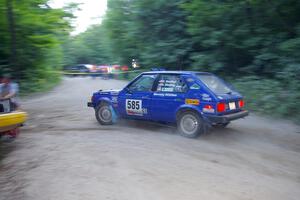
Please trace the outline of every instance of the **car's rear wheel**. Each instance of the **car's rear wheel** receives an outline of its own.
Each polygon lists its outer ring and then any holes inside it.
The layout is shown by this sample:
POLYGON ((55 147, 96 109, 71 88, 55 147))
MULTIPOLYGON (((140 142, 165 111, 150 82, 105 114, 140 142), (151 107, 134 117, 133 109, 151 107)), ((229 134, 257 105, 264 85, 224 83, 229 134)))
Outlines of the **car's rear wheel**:
POLYGON ((113 116, 112 111, 109 105, 107 104, 101 104, 96 108, 95 113, 95 115, 98 122, 102 125, 109 125, 113 124, 113 116))
POLYGON ((185 111, 178 115, 177 124, 178 130, 180 134, 181 135, 185 137, 191 138, 195 138, 199 136, 204 133, 205 133, 205 125, 203 120, 196 112, 190 111, 185 111))

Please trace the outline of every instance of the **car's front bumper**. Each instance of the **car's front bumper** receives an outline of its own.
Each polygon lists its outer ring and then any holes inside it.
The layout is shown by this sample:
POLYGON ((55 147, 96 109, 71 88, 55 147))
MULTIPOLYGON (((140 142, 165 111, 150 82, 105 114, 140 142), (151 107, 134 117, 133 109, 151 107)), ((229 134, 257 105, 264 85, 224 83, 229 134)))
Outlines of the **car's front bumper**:
POLYGON ((87 105, 89 107, 94 107, 92 102, 88 102, 87 105))
POLYGON ((211 115, 205 115, 205 117, 210 123, 217 124, 222 124, 230 122, 230 121, 238 119, 243 118, 249 115, 249 112, 246 110, 242 110, 244 111, 240 111, 236 113, 223 115, 219 116, 211 115))

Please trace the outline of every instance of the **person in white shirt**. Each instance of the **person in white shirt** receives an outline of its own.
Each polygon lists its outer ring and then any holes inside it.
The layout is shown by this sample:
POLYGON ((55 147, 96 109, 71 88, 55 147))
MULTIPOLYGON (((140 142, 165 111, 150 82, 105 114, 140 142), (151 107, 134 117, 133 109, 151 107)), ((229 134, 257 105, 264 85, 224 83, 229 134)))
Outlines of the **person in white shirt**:
POLYGON ((6 76, 4 77, 2 77, 0 81, 0 100, 10 99, 11 100, 11 104, 12 110, 14 110, 18 109, 19 105, 18 101, 18 97, 19 87, 17 83, 13 83, 10 78, 11 77, 6 76))

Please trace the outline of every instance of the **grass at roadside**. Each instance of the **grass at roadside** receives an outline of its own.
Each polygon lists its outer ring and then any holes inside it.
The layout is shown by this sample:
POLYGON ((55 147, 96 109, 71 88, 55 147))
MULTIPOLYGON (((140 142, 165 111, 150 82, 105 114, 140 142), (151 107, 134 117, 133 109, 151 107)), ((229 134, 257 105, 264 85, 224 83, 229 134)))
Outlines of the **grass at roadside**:
POLYGON ((245 97, 247 106, 249 110, 265 115, 276 117, 289 119, 294 121, 299 124, 300 118, 300 87, 297 82, 293 82, 288 84, 284 84, 278 81, 270 79, 263 79, 256 77, 246 77, 234 81, 233 84, 235 88, 242 93, 245 97))

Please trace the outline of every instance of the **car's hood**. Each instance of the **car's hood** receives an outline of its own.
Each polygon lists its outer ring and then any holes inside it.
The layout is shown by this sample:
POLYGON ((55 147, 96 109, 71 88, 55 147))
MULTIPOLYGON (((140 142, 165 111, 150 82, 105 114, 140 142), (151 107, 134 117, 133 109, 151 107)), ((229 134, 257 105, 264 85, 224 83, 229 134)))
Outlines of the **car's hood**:
POLYGON ((121 90, 119 89, 111 89, 109 90, 100 90, 96 93, 101 94, 107 94, 114 95, 118 95, 121 90))

